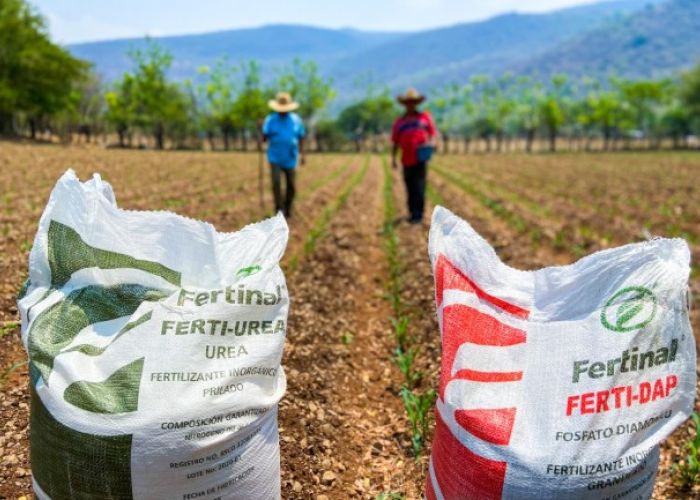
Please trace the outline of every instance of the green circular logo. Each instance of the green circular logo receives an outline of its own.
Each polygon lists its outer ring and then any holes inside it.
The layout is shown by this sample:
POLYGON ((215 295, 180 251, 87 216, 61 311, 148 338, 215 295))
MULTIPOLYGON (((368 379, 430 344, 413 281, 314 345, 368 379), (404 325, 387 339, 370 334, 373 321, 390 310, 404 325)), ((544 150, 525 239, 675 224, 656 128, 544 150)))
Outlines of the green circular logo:
POLYGON ((655 316, 657 307, 657 300, 654 294, 649 289, 642 287, 635 286, 621 289, 612 296, 605 305, 601 313, 601 322, 605 328, 617 332, 629 332, 641 329, 652 321, 655 316))

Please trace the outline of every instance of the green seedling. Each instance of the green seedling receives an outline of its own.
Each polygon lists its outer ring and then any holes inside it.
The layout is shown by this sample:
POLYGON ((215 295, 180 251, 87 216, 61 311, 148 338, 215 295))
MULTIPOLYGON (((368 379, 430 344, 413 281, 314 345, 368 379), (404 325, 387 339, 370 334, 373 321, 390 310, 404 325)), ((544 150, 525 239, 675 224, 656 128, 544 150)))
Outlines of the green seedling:
POLYGON ((27 364, 27 361, 18 362, 13 364, 1 372, 0 373, 0 388, 2 388, 13 372, 27 364))
POLYGON ((406 346, 408 342, 408 331, 409 321, 408 317, 404 316, 400 316, 399 318, 391 318, 391 322, 394 329, 394 334, 399 346, 399 350, 405 350, 406 346))
POLYGON ((560 229, 555 233, 552 244, 558 250, 562 250, 566 249, 567 245, 567 238, 566 234, 564 230, 560 229))
POLYGON ((428 431, 429 415, 435 401, 436 393, 432 388, 422 394, 412 391, 405 387, 400 392, 410 421, 412 430, 412 445, 415 458, 419 458, 424 444, 424 440, 428 431))
POLYGON ((352 333, 348 332, 346 332, 341 335, 341 342, 345 345, 350 345, 352 342, 354 337, 352 333))
POLYGON ((420 348, 414 347, 404 350, 400 347, 395 350, 395 356, 394 361, 404 376, 407 386, 412 388, 417 386, 421 381, 423 374, 421 371, 414 369, 415 360, 420 348))
POLYGON ((345 206, 348 199, 354 190, 361 182, 364 178, 369 166, 369 157, 367 157, 361 169, 352 176, 339 195, 334 202, 325 207, 309 232, 303 246, 303 255, 308 256, 313 253, 319 240, 327 233, 331 220, 337 212, 345 206))
POLYGON ((688 452, 685 458, 679 464, 675 464, 672 469, 679 479, 683 487, 688 489, 700 481, 700 417, 696 412, 691 415, 694 426, 694 437, 685 445, 688 452))
POLYGON ((405 498, 406 497, 402 494, 397 492, 383 492, 381 493, 375 497, 375 500, 404 500, 405 498))
POLYGON ((14 331, 15 329, 19 327, 19 323, 15 321, 9 321, 3 324, 0 324, 0 338, 2 338, 8 335, 14 331))

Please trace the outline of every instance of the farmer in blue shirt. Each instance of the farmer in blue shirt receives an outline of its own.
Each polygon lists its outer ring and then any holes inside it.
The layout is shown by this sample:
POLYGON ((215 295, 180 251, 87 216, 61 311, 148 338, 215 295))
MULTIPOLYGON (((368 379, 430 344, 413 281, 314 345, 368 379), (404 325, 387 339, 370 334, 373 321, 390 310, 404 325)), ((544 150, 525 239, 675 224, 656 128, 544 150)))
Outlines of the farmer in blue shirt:
POLYGON ((268 143, 267 155, 271 168, 272 184, 276 211, 282 210, 286 217, 291 217, 293 200, 295 193, 295 172, 299 158, 301 164, 305 164, 304 149, 304 142, 305 130, 302 119, 294 112, 299 106, 288 93, 280 92, 276 97, 268 103, 273 112, 265 118, 262 128, 263 139, 268 143), (283 174, 286 181, 286 192, 283 199, 281 185, 281 178, 283 174))

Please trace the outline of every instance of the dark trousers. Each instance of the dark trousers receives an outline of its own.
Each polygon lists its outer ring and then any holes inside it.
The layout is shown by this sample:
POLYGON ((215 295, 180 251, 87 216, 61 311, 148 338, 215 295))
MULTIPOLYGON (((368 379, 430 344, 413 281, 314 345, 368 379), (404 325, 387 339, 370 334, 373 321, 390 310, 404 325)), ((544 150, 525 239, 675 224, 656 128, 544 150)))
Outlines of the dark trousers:
POLYGON ((273 192, 276 212, 281 211, 287 216, 291 215, 293 201, 295 194, 295 169, 285 169, 275 165, 271 165, 271 173, 273 192), (285 176, 285 193, 283 198, 282 189, 282 176, 285 176))
POLYGON ((425 198, 427 166, 424 162, 412 166, 403 168, 403 174, 407 193, 408 209, 411 221, 421 221, 423 217, 425 198))

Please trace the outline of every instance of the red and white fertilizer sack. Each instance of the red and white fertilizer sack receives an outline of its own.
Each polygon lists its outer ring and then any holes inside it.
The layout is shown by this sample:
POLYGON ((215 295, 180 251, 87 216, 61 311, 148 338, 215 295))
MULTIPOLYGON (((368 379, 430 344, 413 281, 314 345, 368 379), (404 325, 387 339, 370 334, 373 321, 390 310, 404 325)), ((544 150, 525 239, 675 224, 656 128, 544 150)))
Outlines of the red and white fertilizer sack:
POLYGON ((232 233, 217 233, 212 225, 165 212, 137 212, 118 209, 111 187, 97 176, 82 184, 71 170, 59 180, 42 215, 30 259, 30 280, 19 301, 23 341, 28 353, 32 395, 30 444, 34 494, 40 499, 241 499, 273 500, 280 497, 280 464, 276 405, 287 388, 281 363, 288 309, 288 294, 279 261, 287 244, 288 228, 281 215, 232 233))
POLYGON ((442 336, 442 366, 436 412, 436 426, 426 490, 427 499, 638 499, 651 497, 659 458, 659 444, 692 412, 696 381, 696 348, 688 317, 689 248, 683 240, 658 239, 599 252, 568 266, 547 268, 532 272, 518 271, 503 264, 491 247, 468 223, 439 206, 433 216, 429 248, 435 279, 437 311, 442 336))

